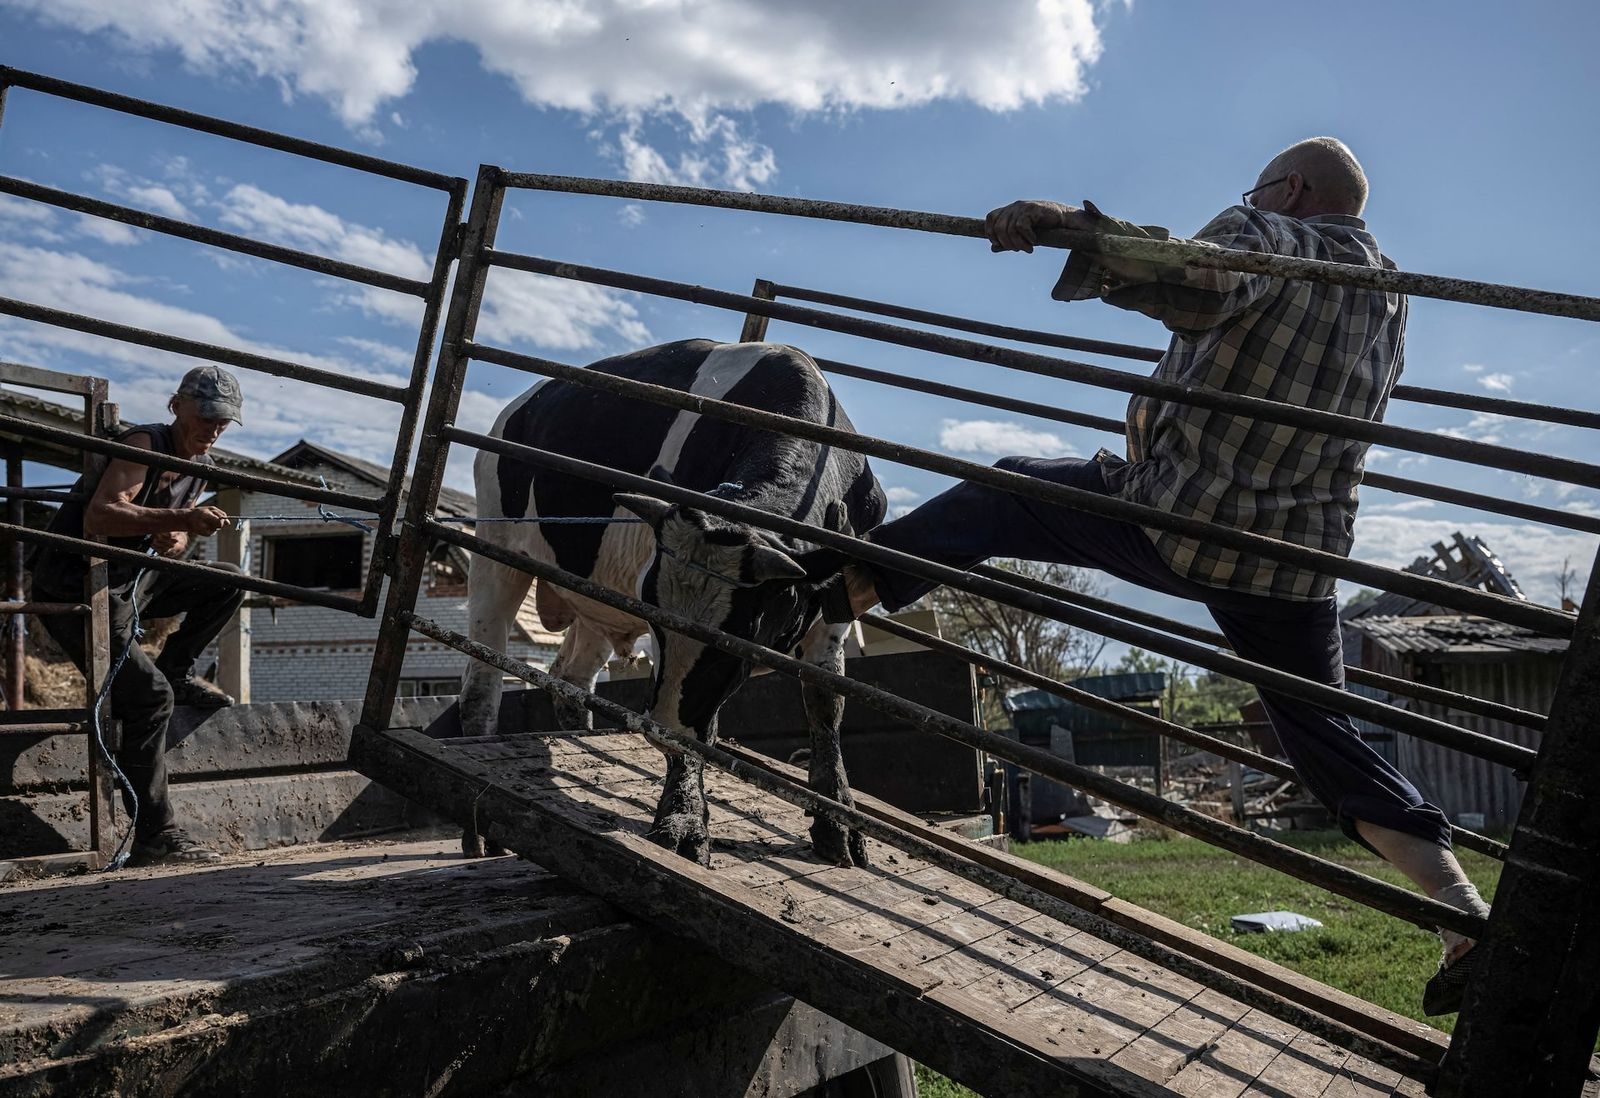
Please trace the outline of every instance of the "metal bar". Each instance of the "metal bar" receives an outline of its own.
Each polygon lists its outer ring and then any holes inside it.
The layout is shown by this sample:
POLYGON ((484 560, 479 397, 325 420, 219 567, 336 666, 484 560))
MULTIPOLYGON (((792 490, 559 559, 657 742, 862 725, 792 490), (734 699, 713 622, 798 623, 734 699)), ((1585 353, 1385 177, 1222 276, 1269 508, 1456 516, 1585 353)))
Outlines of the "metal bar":
MULTIPOLYGON (((755 314, 746 314, 739 339, 743 343, 765 341, 769 322, 769 317, 755 314)), ((765 300, 771 300, 774 296, 772 283, 766 280, 757 279, 752 290, 752 296, 765 300)))
POLYGON ((86 396, 95 391, 97 384, 105 380, 90 376, 78 374, 70 374, 16 362, 0 360, 0 381, 49 391, 86 396))
POLYGON ((839 551, 852 557, 938 582, 1179 659, 1249 683, 1418 736, 1509 767, 1520 768, 1532 763, 1534 751, 1333 687, 1314 683, 1278 670, 1131 625, 1118 619, 1085 611, 1063 601, 970 572, 965 572, 839 533, 716 497, 498 438, 450 427, 442 430, 445 437, 571 475, 629 491, 638 491, 839 551))
POLYGON ((817 793, 807 787, 689 735, 669 729, 640 714, 473 641, 463 635, 408 612, 402 618, 409 627, 472 658, 476 658, 552 693, 557 693, 637 733, 668 742, 739 779, 816 816, 828 818, 1012 900, 1251 1006, 1416 1078, 1431 1078, 1434 1064, 1306 1008, 1260 986, 1022 882, 1010 874, 962 856, 887 821, 817 793))
POLYGON ((188 240, 399 293, 422 297, 429 291, 428 283, 281 246, 65 191, 45 187, 10 176, 0 176, 0 192, 188 240))
POLYGON ((461 217, 467 185, 463 179, 458 187, 451 190, 436 250, 435 264, 426 291, 424 310, 408 385, 408 396, 403 404, 394 453, 384 491, 362 602, 368 613, 376 612, 383 582, 388 572, 394 550, 395 523, 409 466, 416 425, 428 378, 428 372, 444 298, 448 288, 449 273, 456 256, 456 243, 462 230, 461 217))
MULTIPOLYGON (((120 749, 121 725, 108 692, 105 712, 99 712, 101 692, 109 677, 111 660, 111 641, 108 549, 88 540, 93 549, 86 562, 83 593, 90 612, 83 622, 85 633, 85 661, 82 669, 85 687, 84 705, 91 727, 98 711, 101 733, 100 742, 88 744, 86 772, 91 851, 105 863, 112 857, 118 843, 115 824, 117 798, 113 783, 113 770, 99 748, 114 754, 120 749)), ((111 429, 116 407, 108 404, 109 381, 90 377, 83 399, 81 483, 87 486, 95 483, 101 468, 91 444, 106 441, 96 437, 98 431, 111 429)))
POLYGON ((417 185, 445 191, 464 184, 463 180, 423 169, 185 110, 175 108, 6 66, 0 66, 0 86, 15 86, 54 96, 285 152, 417 185))
MULTIPOLYGON (((1080 338, 1042 330, 1015 327, 801 287, 767 283, 773 289, 768 299, 783 297, 881 315, 1018 342, 1100 354, 1151 363, 1159 361, 1165 352, 1160 348, 1080 338)), ((1530 420, 1600 429, 1600 413, 1523 401, 1397 383, 1390 393, 1393 399, 1424 404, 1486 412, 1530 420)))
POLYGON ((17 601, 0 603, 0 616, 21 614, 42 615, 65 615, 88 614, 91 609, 87 604, 17 601))
MULTIPOLYGON (((1125 424, 1121 420, 1063 409, 1043 403, 981 392, 963 387, 921 379, 822 358, 813 359, 826 372, 1064 423, 1105 431, 1125 441, 1125 424)), ((1364 471, 1362 483, 1372 487, 1463 505, 1489 512, 1527 519, 1562 528, 1600 534, 1600 518, 1498 498, 1420 481, 1364 471)))
POLYGON ((82 497, 68 490, 36 488, 9 485, 0 490, 0 498, 16 501, 28 500, 66 502, 82 497))
POLYGON ((1600 815, 1595 812, 1595 776, 1600 773, 1600 739, 1594 735, 1594 715, 1600 711, 1600 566, 1591 571, 1573 643, 1565 660, 1541 746, 1511 840, 1509 856, 1497 886, 1494 912, 1474 951, 1482 951, 1445 1060, 1438 1094, 1451 1098, 1505 1095, 1573 1095, 1589 1090, 1589 1071, 1600 1015, 1600 815))
POLYGON ((1149 362, 1159 362, 1165 352, 1158 348, 1076 337, 1041 330, 1022 328, 801 287, 779 284, 773 286, 773 298, 787 298, 894 318, 1011 341, 1149 362))
POLYGON ((0 737, 11 735, 48 736, 82 734, 92 732, 92 725, 86 721, 74 722, 33 722, 0 724, 0 737))
POLYGON ((1600 487, 1600 466, 1308 408, 1141 375, 1125 371, 908 328, 661 279, 513 253, 494 252, 489 261, 508 268, 655 295, 738 312, 756 313, 811 326, 1117 391, 1150 396, 1270 422, 1306 428, 1341 438, 1389 445, 1421 453, 1567 481, 1589 487, 1600 487))
POLYGON ((81 721, 90 717, 87 708, 41 708, 22 711, 0 711, 0 727, 6 727, 45 722, 66 722, 81 721))
MULTIPOLYGON (((1148 626, 1224 650, 1232 650, 1224 634, 1129 607, 985 564, 968 570, 973 574, 1063 601, 1135 624, 1148 626)), ((1536 729, 1544 728, 1545 717, 1537 713, 1461 693, 1385 675, 1355 665, 1345 664, 1347 680, 1467 712, 1536 729)))
POLYGON ((318 385, 336 390, 403 403, 408 394, 405 387, 348 376, 337 372, 239 350, 128 326, 0 296, 0 313, 36 322, 218 363, 318 385))
MULTIPOLYGON (((1227 249, 1175 240, 1158 240, 1061 230, 1040 234, 1039 246, 1076 249, 1162 264, 1264 274, 1291 279, 1303 279, 1529 312, 1600 321, 1600 298, 1440 276, 1227 249)), ((752 193, 612 180, 527 173, 507 173, 507 187, 596 195, 636 201, 655 201, 778 214, 987 239, 983 220, 978 218, 752 193)))
POLYGON ((227 587, 235 587, 290 599, 296 602, 326 607, 358 614, 360 600, 232 572, 224 572, 199 562, 165 558, 79 538, 0 523, 0 536, 9 536, 76 554, 120 561, 144 568, 201 577, 227 587))
POLYGON ((1122 421, 1088 413, 1081 413, 1034 401, 982 392, 955 385, 927 380, 823 358, 813 358, 818 366, 826 372, 886 385, 1078 426, 1101 430, 1124 437, 1125 426, 1122 421))
MULTIPOLYGON (((10 614, 3 623, 10 632, 6 646, 6 677, 5 686, 7 705, 10 710, 19 711, 24 708, 25 677, 26 626, 24 621, 17 617, 15 608, 7 608, 10 614)), ((24 605, 24 544, 14 540, 9 543, 7 555, 6 596, 13 606, 24 605)), ((23 477, 22 447, 10 442, 5 447, 5 479, 7 488, 13 492, 21 488, 23 477)), ((13 526, 24 526, 23 499, 8 492, 7 519, 13 526)))
MULTIPOLYGON (((990 656, 913 627, 882 614, 870 614, 861 619, 864 624, 910 641, 930 650, 945 653, 972 665, 1039 689, 1083 707, 1113 716, 1132 726, 1140 727, 1166 738, 1174 739, 1233 761, 1247 764, 1264 773, 1298 782, 1298 774, 1291 764, 1187 726, 1161 718, 1132 706, 1098 696, 1002 659, 990 656)), ((1452 825, 1452 837, 1455 843, 1502 860, 1506 853, 1505 845, 1487 837, 1452 825)))
POLYGON ((1164 510, 975 463, 933 452, 791 417, 491 347, 469 344, 462 350, 474 358, 622 395, 831 445, 1001 489, 1021 496, 1201 539, 1326 574, 1425 598, 1442 605, 1475 613, 1554 636, 1570 636, 1574 618, 1556 610, 1406 572, 1350 560, 1344 557, 1170 513, 1164 510))
POLYGON ((337 505, 376 513, 381 505, 382 498, 337 490, 316 487, 169 456, 132 445, 0 414, 0 430, 59 443, 70 448, 127 460, 145 466, 191 474, 213 483, 227 484, 300 500, 337 505))
POLYGON ((422 527, 437 505, 451 444, 442 427, 454 419, 470 361, 464 350, 475 330, 488 269, 481 261, 482 253, 493 245, 505 192, 499 168, 482 164, 476 180, 468 222, 464 233, 437 366, 422 427, 423 444, 419 448, 408 497, 405 522, 398 530, 387 593, 363 705, 361 723, 372 729, 387 729, 392 717, 408 636, 398 614, 413 611, 427 565, 428 546, 422 527))
POLYGON ((1040 749, 1017 743, 887 692, 682 617, 546 563, 428 520, 425 530, 434 537, 519 570, 749 662, 784 673, 848 699, 860 700, 925 732, 939 734, 1084 791, 1183 832, 1425 928, 1445 927, 1473 937, 1482 931, 1483 919, 1230 825, 1072 763, 1040 749))

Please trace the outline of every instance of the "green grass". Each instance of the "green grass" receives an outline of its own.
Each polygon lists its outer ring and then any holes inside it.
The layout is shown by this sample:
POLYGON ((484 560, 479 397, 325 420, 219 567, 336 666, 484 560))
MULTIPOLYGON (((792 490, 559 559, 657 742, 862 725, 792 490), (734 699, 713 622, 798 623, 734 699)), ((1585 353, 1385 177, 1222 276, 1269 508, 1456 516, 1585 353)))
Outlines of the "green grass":
MULTIPOLYGON (((1137 841, 1125 844, 1069 840, 1012 845, 1018 855, 1100 887, 1113 894, 1395 1012, 1424 1021, 1447 1032, 1454 1027, 1454 1016, 1426 1019, 1420 1010, 1423 985, 1439 965, 1439 943, 1436 935, 1194 839, 1174 837, 1166 841, 1137 841), (1233 914, 1286 909, 1320 920, 1323 928, 1292 933, 1234 934, 1229 923, 1233 914)), ((1275 839, 1378 878, 1409 888, 1404 878, 1371 853, 1336 832, 1278 832, 1275 839)), ((1461 863, 1486 900, 1491 900, 1500 870, 1498 861, 1460 850, 1461 863)))
MULTIPOLYGON (((1011 845, 1015 854, 1081 880, 1327 984, 1448 1032, 1456 1017, 1424 1018, 1420 1009, 1423 985, 1439 965, 1438 936, 1204 843, 1165 832, 1166 841, 1147 839, 1121 844, 1084 840, 1060 840, 1011 845), (1229 921, 1232 915, 1284 909, 1319 919, 1323 928, 1292 933, 1234 934, 1229 921)), ((1405 879, 1372 854, 1337 832, 1276 832, 1274 839, 1384 880, 1409 887, 1405 879)), ((1499 862, 1468 851, 1459 851, 1463 866, 1486 900, 1491 900, 1500 870, 1499 862)), ((918 1065, 918 1084, 923 1098, 976 1098, 975 1093, 918 1065)))

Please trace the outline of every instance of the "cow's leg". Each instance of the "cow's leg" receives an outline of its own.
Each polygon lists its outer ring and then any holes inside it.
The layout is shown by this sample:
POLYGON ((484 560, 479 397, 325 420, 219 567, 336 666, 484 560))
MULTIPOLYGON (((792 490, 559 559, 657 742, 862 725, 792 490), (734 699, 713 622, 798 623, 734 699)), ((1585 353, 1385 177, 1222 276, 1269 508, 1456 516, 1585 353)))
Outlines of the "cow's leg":
MULTIPOLYGON (((648 837, 660 845, 702 865, 710 865, 709 811, 704 788, 704 762, 699 756, 663 748, 668 764, 661 797, 648 837)), ((700 738, 709 744, 716 741, 716 723, 714 718, 706 735, 700 738)))
MULTIPOLYGON (((500 652, 506 651, 511 623, 525 598, 531 582, 528 574, 485 557, 474 556, 469 573, 469 633, 472 640, 500 652)), ((463 733, 468 736, 487 736, 496 734, 504 673, 500 669, 469 657, 460 698, 460 711, 463 733)))
MULTIPOLYGON (((526 596, 531 580, 530 575, 481 556, 474 556, 469 571, 469 628, 471 640, 503 653, 508 643, 510 624, 526 596)), ((503 671, 479 660, 469 658, 464 677, 459 709, 464 734, 470 736, 494 735, 497 731, 500 703, 503 690, 503 671)), ((505 849, 489 842, 470 825, 462 831, 462 854, 469 858, 501 855, 505 849)))
MULTIPOLYGON (((612 652, 612 643, 604 632, 583 618, 579 618, 569 627, 560 652, 550 668, 551 676, 592 693, 599 672, 612 652)), ((585 730, 593 728, 593 713, 581 703, 553 691, 551 697, 557 728, 563 730, 585 730)))
MULTIPOLYGON (((854 801, 845 770, 840 741, 840 728, 844 706, 844 699, 833 692, 803 683, 802 695, 811 741, 809 784, 816 792, 853 808, 854 801)), ((860 832, 825 817, 816 816, 810 828, 814 850, 822 860, 838 865, 865 867, 868 863, 864 840, 860 832)), ((831 625, 819 620, 802 641, 800 658, 826 670, 842 674, 844 665, 844 647, 849 625, 831 625)))

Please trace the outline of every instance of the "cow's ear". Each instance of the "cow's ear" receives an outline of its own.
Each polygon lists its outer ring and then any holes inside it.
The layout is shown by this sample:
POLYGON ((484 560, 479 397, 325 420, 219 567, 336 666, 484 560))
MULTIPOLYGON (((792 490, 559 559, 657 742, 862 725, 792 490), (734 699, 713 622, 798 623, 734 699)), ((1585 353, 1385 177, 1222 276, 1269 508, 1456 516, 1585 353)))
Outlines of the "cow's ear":
POLYGON ((777 549, 762 544, 752 547, 747 567, 752 581, 761 582, 772 580, 798 580, 806 577, 806 569, 787 554, 777 549))
POLYGON ((626 493, 614 494, 614 502, 619 506, 639 517, 653 528, 659 530, 662 523, 672 509, 672 505, 666 502, 647 495, 626 493))

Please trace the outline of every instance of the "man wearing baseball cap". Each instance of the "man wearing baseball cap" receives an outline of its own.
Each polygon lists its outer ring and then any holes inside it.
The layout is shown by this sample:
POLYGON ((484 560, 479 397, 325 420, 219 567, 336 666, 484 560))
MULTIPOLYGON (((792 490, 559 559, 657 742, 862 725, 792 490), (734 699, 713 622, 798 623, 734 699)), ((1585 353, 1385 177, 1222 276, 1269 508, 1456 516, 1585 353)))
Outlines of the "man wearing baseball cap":
MULTIPOLYGON (((114 656, 129 644, 135 607, 141 621, 182 615, 182 621, 153 661, 135 642, 111 686, 111 711, 122 723, 122 739, 115 758, 133 788, 123 799, 137 820, 130 864, 215 862, 220 856, 178 827, 169 798, 165 759, 167 723, 176 705, 215 709, 233 704, 233 698, 194 674, 194 663, 238 609, 245 593, 226 579, 152 570, 135 584, 138 566, 114 560, 109 564, 111 650, 114 656)), ((116 458, 99 475, 85 474, 49 526, 51 531, 76 537, 101 536, 111 545, 173 557, 184 556, 192 538, 210 536, 228 521, 224 512, 213 506, 196 506, 205 486, 203 477, 144 466, 131 459, 116 458)), ((149 451, 213 465, 209 452, 230 422, 242 422, 242 395, 237 378, 219 366, 207 365, 189 370, 168 402, 172 423, 128 427, 117 440, 149 451)), ((32 560, 33 598, 39 601, 81 601, 87 565, 80 555, 45 548, 32 560)), ((83 630, 75 618, 45 616, 45 627, 81 671, 86 665, 83 630)), ((215 564, 217 571, 238 573, 232 565, 215 564)))

